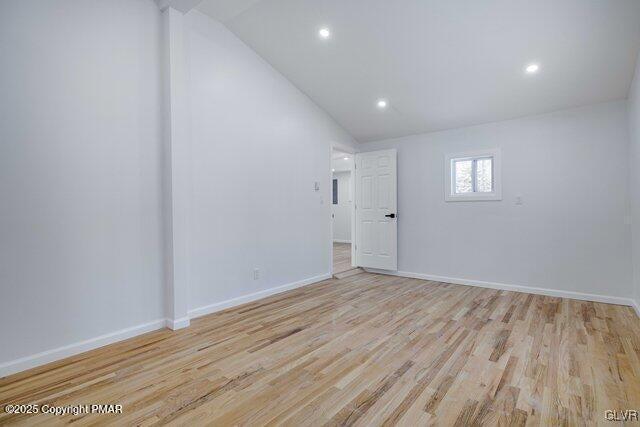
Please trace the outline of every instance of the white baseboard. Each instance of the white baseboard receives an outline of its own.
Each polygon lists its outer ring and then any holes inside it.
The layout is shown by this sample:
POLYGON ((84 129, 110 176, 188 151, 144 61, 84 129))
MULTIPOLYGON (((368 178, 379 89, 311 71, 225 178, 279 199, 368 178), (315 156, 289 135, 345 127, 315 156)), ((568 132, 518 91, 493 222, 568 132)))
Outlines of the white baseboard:
POLYGON ((28 356, 0 364, 0 378, 6 376, 52 362, 72 356, 129 338, 165 327, 166 319, 159 319, 151 322, 131 327, 89 339, 28 356))
MULTIPOLYGON (((21 358, 0 364, 0 378, 16 373, 75 355, 139 335, 167 327, 177 329, 188 326, 191 319, 253 301, 331 278, 331 274, 324 274, 295 282, 194 309, 189 311, 189 316, 178 319, 161 319, 117 331, 75 343, 21 358)), ((567 298, 631 306, 635 308, 636 312, 640 318, 640 305, 635 301, 629 298, 607 296, 550 289, 454 278, 424 274, 399 271, 390 271, 371 269, 364 269, 370 272, 412 278, 465 285, 567 298)))
POLYGON ((636 300, 634 300, 633 303, 633 307, 635 310, 639 318, 640 316, 640 303, 636 300))
POLYGON ((366 271, 374 273, 390 275, 434 281, 455 284, 495 289, 549 296, 614 304, 636 307, 636 311, 638 311, 635 301, 629 298, 584 293, 545 288, 533 287, 475 280, 455 278, 426 274, 401 271, 390 271, 365 268, 366 271))
POLYGON ((268 289, 216 303, 189 310, 189 318, 195 318, 216 312, 239 305, 254 301, 260 299, 276 294, 325 280, 329 279, 333 276, 330 274, 324 274, 317 276, 288 284, 268 289))
POLYGON ((174 330, 189 326, 190 319, 256 300, 279 293, 331 278, 331 274, 324 274, 296 282, 276 287, 217 303, 205 306, 189 311, 188 316, 177 319, 166 318, 120 330, 89 339, 0 364, 0 378, 72 356, 149 332, 167 327, 174 330))
POLYGON ((166 327, 170 329, 175 330, 181 329, 189 326, 190 324, 190 316, 186 316, 178 319, 171 319, 169 318, 165 319, 165 323, 166 327))
POLYGON ((345 240, 337 239, 333 239, 333 242, 336 243, 346 243, 351 244, 351 240, 345 240))

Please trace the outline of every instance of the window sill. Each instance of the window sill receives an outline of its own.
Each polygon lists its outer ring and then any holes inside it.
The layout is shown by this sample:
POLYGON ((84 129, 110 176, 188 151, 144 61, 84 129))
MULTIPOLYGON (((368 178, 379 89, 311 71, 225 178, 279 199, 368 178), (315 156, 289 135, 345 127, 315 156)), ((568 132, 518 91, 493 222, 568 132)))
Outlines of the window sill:
POLYGON ((488 193, 486 194, 479 194, 457 195, 449 195, 451 194, 445 196, 445 202, 463 202, 486 201, 502 201, 502 198, 501 194, 493 193, 488 193))

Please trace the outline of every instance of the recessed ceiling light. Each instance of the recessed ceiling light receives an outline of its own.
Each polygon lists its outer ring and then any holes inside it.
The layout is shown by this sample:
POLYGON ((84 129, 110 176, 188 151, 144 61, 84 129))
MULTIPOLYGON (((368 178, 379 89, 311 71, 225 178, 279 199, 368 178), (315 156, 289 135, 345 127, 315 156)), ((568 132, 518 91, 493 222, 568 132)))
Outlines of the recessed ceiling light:
POLYGON ((539 65, 534 63, 533 64, 529 64, 525 69, 528 74, 533 74, 539 71, 539 65))
POLYGON ((349 160, 349 157, 345 157, 342 159, 346 160, 349 160))
POLYGON ((335 169, 332 169, 332 172, 335 172, 335 169))
POLYGON ((329 29, 327 28, 321 28, 318 33, 320 37, 324 39, 328 39, 330 37, 331 33, 329 29))
POLYGON ((383 109, 387 107, 387 101, 383 99, 381 99, 377 101, 377 107, 383 109))

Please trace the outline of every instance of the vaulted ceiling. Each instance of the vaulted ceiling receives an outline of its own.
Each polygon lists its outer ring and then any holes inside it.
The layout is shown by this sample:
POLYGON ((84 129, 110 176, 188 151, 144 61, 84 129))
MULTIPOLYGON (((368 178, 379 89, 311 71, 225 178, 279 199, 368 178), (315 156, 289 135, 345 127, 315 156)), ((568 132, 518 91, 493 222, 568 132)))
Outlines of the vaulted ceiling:
POLYGON ((630 85, 640 42, 640 1, 636 0, 234 0, 203 0, 198 9, 223 23, 326 111, 358 140, 362 142, 501 120, 577 106, 625 98, 630 85), (531 62, 539 64, 539 72, 529 75, 524 70, 531 62), (325 40, 317 35, 321 28, 328 28, 332 34, 325 40), (389 101, 385 110, 376 106, 378 98, 389 101))

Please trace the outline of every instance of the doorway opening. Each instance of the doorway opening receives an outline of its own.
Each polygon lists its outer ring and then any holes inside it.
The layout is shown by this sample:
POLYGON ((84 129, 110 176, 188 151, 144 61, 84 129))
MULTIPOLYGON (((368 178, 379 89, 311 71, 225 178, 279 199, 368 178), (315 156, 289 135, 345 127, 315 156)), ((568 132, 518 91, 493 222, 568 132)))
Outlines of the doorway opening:
POLYGON ((354 269, 355 262, 352 258, 354 239, 354 220, 352 212, 354 208, 354 155, 333 147, 331 155, 331 207, 332 271, 334 275, 341 275, 354 269))

